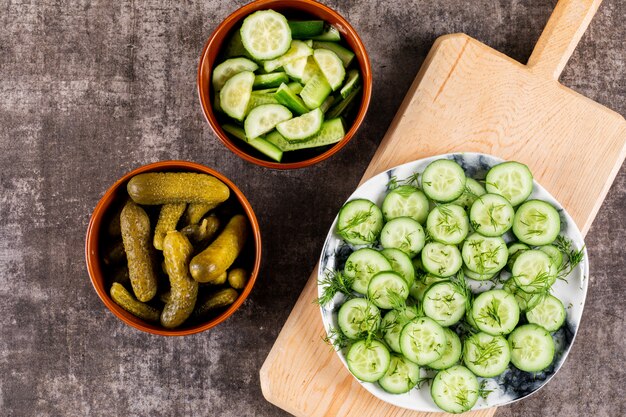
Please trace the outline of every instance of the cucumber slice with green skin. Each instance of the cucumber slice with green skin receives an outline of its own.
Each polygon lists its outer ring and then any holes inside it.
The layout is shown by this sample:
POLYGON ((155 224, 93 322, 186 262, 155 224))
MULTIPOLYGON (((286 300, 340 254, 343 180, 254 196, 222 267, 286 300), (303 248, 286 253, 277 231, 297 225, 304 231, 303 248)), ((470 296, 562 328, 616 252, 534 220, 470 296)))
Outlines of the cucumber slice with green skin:
POLYGON ((512 278, 520 289, 528 294, 545 292, 549 290, 556 280, 557 269, 550 258, 545 252, 538 250, 526 250, 518 256, 512 268, 512 278))
POLYGON ((506 265, 508 257, 508 249, 504 240, 500 237, 487 237, 483 236, 478 233, 473 233, 463 242, 462 253, 463 261, 468 269, 481 275, 487 275, 494 274, 501 270, 506 265))
POLYGON ((285 72, 274 72, 276 73, 261 74, 255 76, 255 80, 252 88, 272 88, 280 86, 281 84, 289 82, 289 78, 285 72))
POLYGON ((483 332, 472 335, 464 341, 464 365, 477 376, 486 378, 495 377, 503 373, 508 367, 511 355, 509 345, 506 339, 502 336, 493 336, 483 332))
POLYGON ((311 37, 312 40, 323 41, 329 41, 340 42, 341 38, 340 32, 334 27, 325 23, 324 31, 319 35, 311 37))
POLYGON ((550 258, 557 270, 559 270, 563 264, 564 259, 563 258, 563 254, 560 249, 553 245, 544 245, 537 248, 547 254, 550 258))
POLYGON ((469 370, 463 366, 458 365, 439 372, 435 377, 431 386, 431 395, 436 405, 441 409, 447 412, 457 414, 470 410, 476 403, 479 396, 480 387, 477 377, 469 370))
POLYGON ((258 91, 252 91, 248 105, 247 114, 249 114, 251 110, 259 106, 267 104, 279 104, 275 97, 273 93, 266 93, 258 91))
POLYGON ((306 67, 305 65, 304 71, 300 80, 305 84, 310 81, 313 77, 318 75, 323 76, 319 68, 312 55, 307 58, 306 67))
POLYGON ((463 268, 464 275, 468 278, 477 281, 484 281, 493 279, 497 273, 489 274, 480 274, 476 272, 469 270, 465 265, 463 268))
POLYGON ((427 274, 420 278, 416 278, 414 282, 409 291, 411 296, 416 300, 422 302, 424 297, 425 292, 430 288, 430 286, 437 282, 446 281, 446 278, 439 277, 429 274, 427 274))
POLYGON ((360 82, 360 75, 358 69, 351 69, 348 73, 346 82, 343 86, 340 91, 340 96, 345 99, 347 97, 355 90, 356 90, 360 82))
POLYGON ((220 105, 223 111, 229 116, 237 120, 242 121, 247 112, 248 106, 252 92, 252 88, 255 76, 253 72, 249 71, 243 71, 233 76, 227 80, 220 92, 220 105))
POLYGON ((426 365, 439 359, 442 355, 445 349, 446 337, 443 327, 433 320, 427 317, 419 317, 407 323, 402 330, 400 337, 400 344, 403 355, 409 360, 419 365, 426 365))
POLYGON ((414 307, 408 307, 401 310, 391 310, 384 316, 380 327, 383 332, 383 336, 385 341, 394 352, 402 353, 400 345, 400 335, 403 328, 408 322, 417 317, 417 309, 414 307))
POLYGON ((415 279, 415 271, 411 259, 405 253, 398 249, 392 248, 388 248, 390 249, 385 249, 381 252, 387 259, 390 262, 392 270, 402 276, 410 289, 415 279))
POLYGON ((483 292, 474 299, 472 309, 473 318, 478 329, 491 335, 502 335, 510 333, 518 323, 520 311, 515 297, 511 294, 504 290, 496 289, 483 292))
POLYGON ((350 339, 358 339, 376 331, 379 328, 381 320, 380 311, 375 305, 363 298, 355 298, 345 302, 340 308, 337 317, 339 328, 346 337, 350 339))
POLYGON ((248 52, 243 45, 241 38, 241 34, 239 30, 235 30, 227 42, 224 51, 224 57, 228 58, 239 57, 245 57, 250 59, 254 59, 248 52))
POLYGON ((428 364, 428 367, 437 370, 441 370, 449 368, 459 362, 462 354, 462 345, 459 336, 455 332, 448 328, 444 328, 446 339, 444 350, 442 356, 437 360, 428 364))
POLYGON ((427 218, 429 209, 429 202, 424 193, 415 187, 408 185, 403 185, 389 192, 382 203, 382 210, 384 217, 387 221, 400 217, 409 217, 421 224, 424 224, 427 218))
POLYGON ((507 270, 511 271, 514 263, 518 256, 524 251, 530 249, 528 245, 519 242, 515 242, 508 246, 508 258, 506 268, 507 270))
POLYGON ((356 199, 345 204, 340 210, 338 215, 337 232, 343 239, 353 244, 370 244, 376 241, 383 227, 383 218, 382 213, 378 207, 370 201, 365 199, 356 199))
POLYGON ((334 103, 335 99, 333 96, 329 95, 320 106, 319 109, 324 113, 326 113, 332 105, 334 103))
POLYGON ((467 299, 452 282, 444 281, 432 285, 426 292, 424 296, 423 303, 424 313, 439 324, 445 327, 450 326, 460 321, 465 313, 467 299))
POLYGON ((367 294, 369 284, 373 276, 382 271, 391 271, 392 267, 386 257, 376 250, 368 248, 362 248, 352 253, 346 261, 344 268, 344 272, 349 278, 353 279, 352 289, 361 294, 367 294))
POLYGON ((494 236, 500 236, 507 232, 512 226, 515 213, 513 208, 507 199, 497 194, 484 194, 477 199, 471 207, 469 216, 471 224, 475 231, 485 236, 491 237, 494 236))
POLYGON ((304 141, 318 133, 321 129, 324 118, 324 113, 318 108, 307 113, 276 125, 276 130, 286 139, 291 142, 304 141))
POLYGON ((287 140, 276 131, 272 131, 266 136, 266 140, 272 143, 284 151, 292 151, 310 148, 325 146, 337 143, 346 136, 342 120, 339 118, 334 118, 336 119, 327 120, 323 123, 320 132, 306 141, 293 143, 287 140))
POLYGON ((261 138, 258 138, 250 140, 246 138, 244 129, 240 128, 240 127, 228 124, 225 124, 221 126, 225 131, 234 137, 241 140, 245 141, 249 145, 275 161, 280 162, 282 159, 283 151, 271 143, 261 138))
POLYGON ((427 197, 438 202, 450 202, 461 196, 465 190, 466 178, 464 171, 459 164, 451 160, 445 159, 440 159, 430 163, 425 169, 422 175, 421 180, 422 188, 427 197))
MULTIPOLYGON (((313 41, 313 49, 324 49, 329 50, 335 53, 339 57, 342 62, 344 67, 347 68, 353 60, 355 56, 353 52, 339 44, 334 42, 322 41, 313 41)), ((358 70, 357 73, 358 76, 358 70)))
POLYGON ((471 178, 467 177, 465 190, 462 195, 451 203, 461 206, 468 212, 478 197, 487 194, 485 188, 477 181, 471 178))
POLYGON ((513 223, 513 232, 520 241, 529 245, 536 246, 542 246, 552 243, 556 238, 560 232, 560 216, 556 209, 548 203, 540 200, 529 200, 520 206, 516 212, 513 223))
POLYGON ((270 131, 275 128, 277 124, 290 119, 293 116, 290 110, 284 106, 277 104, 265 104, 254 108, 250 111, 244 122, 244 129, 248 138, 253 139, 258 137, 270 131))
POLYGON ((562 302, 557 298, 547 293, 538 304, 528 311, 526 313, 526 317, 529 323, 536 324, 551 332, 557 331, 564 323, 566 316, 566 312, 562 302))
POLYGON ((337 90, 342 84, 345 77, 345 69, 341 60, 334 52, 326 49, 316 49, 313 53, 314 59, 333 91, 337 90))
MULTIPOLYGON (((321 73, 312 77, 305 85, 300 95, 306 106, 310 109, 318 108, 330 94, 332 90, 325 78, 321 73)), ((333 118, 330 115, 329 118, 333 118)))
POLYGON ((438 242, 446 244, 455 245, 460 243, 465 239, 469 232, 469 222, 468 217, 465 211, 462 207, 453 204, 437 205, 428 215, 426 225, 427 230, 432 239, 438 242))
MULTIPOLYGON (((269 94, 273 94, 279 89, 277 88, 265 88, 267 89, 263 89, 253 90, 252 94, 265 94, 263 95, 269 94)), ((266 104, 272 104, 270 103, 263 103, 266 104)))
POLYGON ((390 353, 386 347, 381 342, 374 340, 362 340, 353 344, 350 348, 346 356, 346 362, 351 373, 358 379, 365 382, 375 382, 384 376, 390 364, 391 358, 390 353))
POLYGON ((387 222, 382 229, 380 235, 380 242, 383 248, 395 248, 405 252, 408 256, 413 257, 421 251, 425 243, 425 235, 424 230, 418 222, 408 217, 399 217, 387 222))
POLYGON ((242 26, 240 30, 242 43, 244 47, 255 60, 272 60, 284 54, 289 50, 292 43, 291 31, 286 18, 282 15, 272 10, 263 10, 253 13, 244 19, 242 26))
POLYGON ((213 103, 213 107, 215 111, 222 113, 224 113, 223 109, 221 107, 219 94, 215 94, 214 96, 213 103))
POLYGON ((525 312, 533 308, 540 302, 546 294, 544 293, 527 293, 520 289, 514 279, 510 278, 511 279, 507 280, 503 286, 503 289, 512 294, 515 298, 517 302, 521 312, 525 312))
POLYGON ((549 367, 554 359, 555 347, 552 337, 548 331, 542 327, 535 324, 528 324, 520 326, 509 335, 508 340, 511 350, 511 363, 520 370, 528 372, 539 372, 549 367))
POLYGON ((329 111, 327 116, 330 118, 338 117, 343 115, 348 112, 352 105, 356 103, 356 98, 358 97, 361 90, 361 84, 358 84, 348 96, 340 101, 332 107, 329 111))
POLYGON ((409 295, 409 287, 403 277, 396 272, 387 271, 380 272, 373 276, 369 283, 367 292, 369 300, 381 309, 390 309, 397 307, 398 301, 405 301, 409 295))
POLYGON ((402 394, 408 392, 416 386, 420 379, 420 370, 419 366, 407 360, 403 357, 399 355, 392 355, 390 364, 388 369, 384 376, 378 380, 379 385, 386 391, 393 394, 402 394))
POLYGON ((303 57, 298 59, 288 62, 283 65, 283 68, 287 74, 292 78, 299 80, 301 80, 304 74, 308 60, 308 57, 303 57))
POLYGON ((499 164, 491 168, 488 172, 486 178, 486 188, 487 192, 501 195, 507 199, 513 206, 517 206, 529 197, 533 189, 533 178, 532 174, 526 165, 512 161, 499 164))
POLYGON ((294 94, 300 94, 303 88, 303 85, 299 83, 294 81, 287 84, 287 85, 291 90, 294 94))
MULTIPOLYGON (((281 104, 285 105, 287 107, 295 113, 299 115, 302 115, 309 112, 309 110, 304 103, 301 98, 296 95, 284 82, 274 94, 275 99, 281 104)), ((321 122, 320 127, 321 129, 321 122)))
POLYGON ((284 54, 275 59, 270 60, 263 63, 263 67, 266 72, 271 72, 281 67, 283 67, 287 64, 293 61, 310 56, 313 52, 313 50, 307 43, 298 40, 294 40, 291 45, 288 51, 284 54))
POLYGON ((449 277, 457 273, 461 268, 463 264, 461 253, 456 245, 448 245, 437 242, 429 242, 423 247, 421 254, 422 263, 425 270, 431 274, 442 277, 449 277))
POLYGON ((292 35, 292 39, 307 39, 312 37, 317 36, 322 34, 324 30, 324 21, 322 20, 296 21, 290 20, 288 22, 292 35))
POLYGON ((228 80, 233 76, 244 71, 249 71, 253 72, 258 69, 258 65, 254 62, 248 59, 240 57, 241 58, 234 58, 228 59, 216 66, 213 71, 212 78, 212 83, 215 91, 220 91, 228 80))

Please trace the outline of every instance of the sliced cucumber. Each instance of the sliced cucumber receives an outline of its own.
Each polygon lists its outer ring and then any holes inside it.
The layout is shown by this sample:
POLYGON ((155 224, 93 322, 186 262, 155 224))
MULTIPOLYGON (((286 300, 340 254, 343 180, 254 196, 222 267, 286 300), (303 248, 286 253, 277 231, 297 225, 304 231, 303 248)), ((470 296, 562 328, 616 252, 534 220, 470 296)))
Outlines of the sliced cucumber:
POLYGON ((408 392, 416 386, 420 379, 420 371, 419 366, 407 360, 403 357, 399 355, 392 355, 390 364, 388 369, 384 376, 378 380, 379 385, 386 391, 393 394, 400 394, 408 392))
POLYGON ((247 114, 253 109, 259 106, 267 104, 279 104, 275 97, 273 93, 269 93, 257 91, 252 91, 248 105, 247 114))
POLYGON ((304 141, 312 137, 320 131, 323 123, 324 116, 321 110, 318 108, 307 113, 276 125, 276 130, 286 139, 291 142, 304 141))
POLYGON ((427 317, 419 317, 407 323, 402 330, 400 337, 400 344, 403 355, 409 360, 419 365, 426 365, 437 360, 442 356, 445 349, 446 339, 446 335, 443 328, 433 320, 427 317))
POLYGON ((487 193, 485 189, 478 181, 468 177, 467 176, 465 190, 462 195, 451 203, 461 206, 468 212, 478 197, 479 197, 487 193))
POLYGON ((460 197, 465 190, 466 178, 464 171, 459 164, 451 160, 445 159, 440 159, 430 163, 425 169, 421 178, 422 189, 427 196, 433 200, 440 202, 450 202, 460 197))
POLYGON ((494 274, 501 270, 506 265, 508 257, 508 249, 504 240, 500 237, 486 237, 476 233, 474 233, 467 238, 463 244, 462 255, 465 264, 468 269, 481 275, 485 275, 494 274))
POLYGON ((470 410, 476 403, 479 396, 479 383, 475 375, 469 370, 463 366, 458 365, 439 372, 435 377, 431 386, 431 395, 436 405, 444 411, 457 414, 470 410))
POLYGON ((352 253, 346 261, 344 268, 344 272, 349 278, 353 279, 352 289, 357 292, 363 294, 367 294, 368 287, 373 276, 382 271, 389 271, 393 268, 386 257, 376 250, 368 248, 362 248, 352 253))
POLYGON ((337 231, 344 239, 350 243, 357 244, 370 244, 376 241, 383 227, 383 218, 382 213, 378 207, 370 201, 365 199, 356 199, 345 204, 340 210, 338 216, 337 231))
POLYGON ((465 313, 467 299, 451 281, 444 281, 432 285, 426 292, 424 296, 423 303, 424 313, 439 324, 445 327, 450 326, 458 322, 462 318, 465 313))
POLYGON ((261 89, 278 87, 282 84, 290 81, 289 78, 285 72, 274 72, 276 73, 261 74, 255 76, 255 80, 252 88, 261 88, 261 89))
POLYGON ((545 292, 553 285, 556 280, 557 269, 550 258, 545 252, 538 250, 526 250, 518 256, 512 268, 512 278, 516 283, 519 289, 529 294, 545 292))
POLYGON ((324 121, 320 132, 306 141, 294 143, 288 141, 281 135, 277 131, 273 131, 266 136, 266 140, 274 144, 282 150, 285 151, 291 151, 324 146, 335 144, 345 137, 345 132, 342 120, 339 118, 324 121))
POLYGON ((395 248, 405 252, 408 256, 412 257, 421 251, 425 243, 425 234, 421 225, 416 221, 408 217, 399 217, 387 222, 382 229, 380 236, 380 243, 385 248, 395 248))
POLYGON ((328 117, 336 117, 341 116, 348 112, 348 111, 355 102, 356 98, 358 97, 361 90, 361 84, 357 84, 355 88, 350 92, 348 96, 340 101, 330 109, 328 113, 328 117))
POLYGON ((287 85, 294 94, 300 94, 303 88, 303 85, 299 83, 294 81, 287 84, 287 85))
POLYGON ((490 280, 495 277, 495 275, 498 273, 482 274, 472 271, 465 266, 463 268, 464 275, 468 278, 478 281, 483 281, 490 280))
POLYGON ((265 104, 254 108, 250 111, 244 122, 244 129, 248 138, 253 139, 270 131, 276 127, 276 125, 291 118, 292 114, 287 107, 277 104, 265 104))
POLYGON ((253 72, 258 69, 258 65, 254 62, 248 59, 240 57, 241 58, 234 58, 228 59, 216 66, 213 71, 212 80, 213 86, 215 91, 220 91, 224 86, 227 80, 233 76, 244 71, 249 71, 253 72))
POLYGON ((337 42, 341 40, 341 36, 339 31, 334 27, 325 23, 324 31, 319 35, 312 37, 310 39, 321 41, 332 41, 337 42))
POLYGON ((424 295, 426 291, 430 288, 430 286, 437 282, 446 281, 446 278, 439 277, 429 274, 420 277, 415 279, 414 283, 410 288, 410 294, 414 299, 419 301, 423 301, 424 295))
POLYGON ((546 245, 552 243, 556 238, 560 231, 560 219, 559 214, 553 206, 546 202, 539 200, 529 200, 523 204, 518 208, 514 218, 513 227, 513 232, 520 241, 529 245, 540 246, 546 245))
POLYGON ((550 332, 556 332, 563 324, 566 317, 566 311, 561 301, 557 298, 549 294, 547 294, 538 304, 528 311, 526 313, 526 317, 529 323, 537 324, 550 332))
POLYGON ((247 51, 244 47, 241 38, 241 34, 239 30, 235 30, 229 40, 226 42, 226 46, 224 50, 224 56, 227 58, 240 57, 244 57, 254 59, 247 51))
POLYGON ((275 59, 266 61, 263 63, 263 67, 266 72, 271 72, 281 67, 283 67, 287 64, 293 61, 310 56, 313 52, 312 48, 302 41, 294 40, 291 45, 288 51, 284 54, 275 59))
POLYGON ((507 199, 513 206, 517 206, 529 197, 533 189, 533 178, 532 174, 526 165, 516 162, 511 161, 502 163, 495 166, 488 171, 486 178, 486 188, 489 193, 499 194, 507 199))
POLYGON ((300 80, 305 84, 310 81, 313 77, 318 75, 323 76, 321 72, 312 55, 307 57, 307 61, 305 66, 304 71, 300 80))
POLYGON ((390 271, 380 272, 373 276, 369 283, 367 293, 369 300, 381 309, 387 309, 398 308, 398 302, 407 300, 409 293, 409 287, 403 277, 398 273, 390 271))
POLYGON ((493 336, 483 332, 472 335, 464 341, 464 365, 477 376, 486 378, 495 377, 503 373, 507 368, 509 364, 511 355, 509 345, 506 339, 501 336, 493 336))
POLYGON ((339 328, 346 337, 350 339, 357 339, 365 336, 369 333, 373 333, 379 328, 381 320, 380 312, 377 307, 370 302, 363 298, 355 298, 345 302, 340 308, 337 317, 339 328))
POLYGON ((322 34, 324 30, 324 20, 295 21, 291 20, 288 23, 291 30, 292 38, 295 39, 308 39, 314 36, 317 36, 322 34))
POLYGON ((408 322, 417 317, 417 309, 414 307, 408 307, 401 310, 390 310, 383 318, 380 328, 382 329, 384 340, 394 352, 401 353, 400 340, 400 335, 403 328, 408 322))
POLYGON ((537 248, 547 254, 550 258, 556 269, 559 270, 563 264, 564 259, 563 256, 563 252, 554 245, 545 245, 537 248))
POLYGON ((360 75, 358 69, 351 69, 348 73, 347 79, 340 91, 340 96, 345 99, 347 97, 354 91, 356 90, 359 85, 360 81, 360 75))
POLYGON ((535 324, 527 324, 519 327, 512 332, 508 338, 511 350, 511 363, 520 370, 528 372, 539 372, 549 367, 554 359, 555 347, 552 337, 547 330, 535 324))
POLYGON ((423 247, 421 254, 421 258, 424 269, 431 274, 442 277, 449 277, 457 273, 461 268, 463 264, 461 253, 456 245, 448 245, 437 242, 429 242, 423 247))
POLYGON ((398 249, 392 248, 387 248, 389 249, 384 249, 381 253, 387 258, 391 265, 392 270, 402 276, 410 289, 415 279, 415 271, 412 263, 410 258, 405 253, 398 249))
POLYGON ((334 103, 335 99, 333 96, 329 95, 320 106, 319 109, 324 113, 326 113, 332 104, 334 103))
POLYGON ((380 342, 376 340, 362 340, 353 344, 350 348, 346 356, 346 360, 349 369, 354 376, 358 379, 365 382, 375 382, 384 376, 390 364, 391 358, 388 349, 380 342))
POLYGON ((283 68, 288 75, 293 78, 298 80, 302 79, 305 71, 308 60, 308 57, 302 57, 291 61, 284 64, 283 68))
POLYGON ((427 219, 429 208, 429 201, 423 192, 413 186, 405 185, 397 188, 389 192, 382 203, 382 211, 386 221, 401 217, 409 217, 423 225, 427 219))
MULTIPOLYGON (((339 57, 342 62, 344 67, 347 68, 355 57, 355 55, 353 52, 337 43, 333 42, 321 41, 313 41, 313 49, 326 49, 331 51, 335 53, 339 57)), ((358 76, 358 70, 357 73, 358 76)))
POLYGON ((258 138, 250 140, 246 138, 244 129, 237 126, 228 124, 221 125, 226 132, 238 139, 245 141, 249 145, 275 161, 280 162, 282 159, 283 151, 281 150, 271 143, 261 138, 258 138))
POLYGON ((517 302, 521 312, 527 311, 535 307, 543 298, 547 294, 543 293, 527 293, 520 289, 514 279, 510 278, 511 279, 507 280, 503 286, 503 289, 512 294, 515 298, 517 302))
POLYGON ((236 120, 242 121, 247 111, 252 91, 252 87, 254 82, 255 76, 253 72, 249 71, 243 71, 233 76, 227 80, 220 92, 220 106, 225 113, 236 120))
POLYGON ((336 53, 327 49, 316 49, 313 53, 314 59, 333 91, 337 90, 342 84, 345 77, 345 70, 341 60, 336 53))
POLYGON ((310 109, 318 108, 328 96, 332 90, 330 86, 323 75, 319 74, 312 77, 305 85, 300 95, 306 106, 310 109))
POLYGON ((520 310, 516 300, 512 294, 500 289, 484 291, 474 299, 472 309, 473 318, 478 328, 482 331, 491 335, 502 335, 510 333, 518 323, 520 310))
POLYGON ((507 270, 511 271, 513 265, 518 256, 524 251, 530 249, 528 245, 520 242, 516 242, 508 245, 508 258, 506 266, 507 270))
POLYGON ((253 13, 245 18, 240 30, 242 43, 245 48, 255 60, 272 60, 286 53, 290 48, 292 41, 291 32, 286 18, 282 15, 272 10, 264 10, 253 13))
POLYGON ((460 243, 465 239, 469 232, 469 221, 466 212, 462 207, 452 204, 443 204, 435 207, 428 215, 426 225, 427 230, 432 239, 441 243, 455 245, 460 243))
POLYGON ((441 370, 449 368, 459 362, 462 354, 462 345, 458 335, 455 332, 448 328, 444 328, 444 330, 446 337, 445 347, 442 356, 437 360, 428 364, 428 367, 437 370, 441 370))
MULTIPOLYGON (((274 98, 281 104, 282 104, 298 115, 302 115, 309 112, 309 110, 304 103, 301 98, 296 95, 287 85, 283 83, 274 94, 274 98)), ((321 129, 321 122, 320 127, 321 129)))
POLYGON ((484 194, 477 199, 471 207, 469 216, 471 224, 475 231, 485 236, 500 236, 507 232, 513 225, 514 212, 513 208, 507 199, 497 194, 484 194))

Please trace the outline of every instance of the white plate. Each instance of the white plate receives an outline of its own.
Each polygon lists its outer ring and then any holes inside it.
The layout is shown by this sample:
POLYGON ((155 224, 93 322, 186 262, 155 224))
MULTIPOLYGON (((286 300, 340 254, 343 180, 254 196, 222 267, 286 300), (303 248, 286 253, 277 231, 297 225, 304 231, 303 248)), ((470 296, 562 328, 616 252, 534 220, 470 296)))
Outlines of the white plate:
MULTIPOLYGON (((572 271, 566 282, 559 280, 552 286, 552 293, 563 302, 567 313, 566 323, 554 335, 556 349, 555 358, 552 365, 544 371, 536 374, 527 373, 516 369, 512 365, 499 377, 487 379, 486 388, 493 390, 486 399, 480 398, 473 410, 504 405, 526 397, 537 391, 553 377, 562 365, 573 343, 580 321, 587 291, 588 263, 586 249, 583 261, 572 271)), ((368 199, 380 206, 387 192, 387 184, 392 177, 402 180, 409 177, 416 172, 422 172, 429 163, 435 160, 445 158, 454 160, 462 166, 468 176, 477 179, 483 179, 490 168, 504 161, 494 156, 476 153, 454 153, 427 158, 397 166, 377 175, 364 183, 349 197, 348 201, 358 198, 368 199)), ((426 412, 441 411, 433 402, 428 385, 414 389, 405 394, 397 395, 387 393, 378 384, 361 382, 362 386, 378 398, 393 405, 413 410, 426 412)), ((342 270, 347 257, 355 250, 354 246, 344 241, 336 232, 336 217, 327 236, 321 256, 318 280, 322 279, 326 270, 342 270)), ((572 241, 573 247, 578 249, 584 246, 583 238, 573 220, 557 200, 535 181, 533 193, 530 198, 545 200, 557 208, 561 217, 561 233, 572 241)), ((321 307, 322 319, 327 333, 333 328, 337 329, 337 310, 344 300, 343 295, 339 294, 328 304, 321 307)), ((471 282, 474 292, 488 290, 490 281, 482 283, 471 282)), ((345 350, 336 352, 346 368, 345 350)), ((320 296, 322 290, 318 285, 320 296)))

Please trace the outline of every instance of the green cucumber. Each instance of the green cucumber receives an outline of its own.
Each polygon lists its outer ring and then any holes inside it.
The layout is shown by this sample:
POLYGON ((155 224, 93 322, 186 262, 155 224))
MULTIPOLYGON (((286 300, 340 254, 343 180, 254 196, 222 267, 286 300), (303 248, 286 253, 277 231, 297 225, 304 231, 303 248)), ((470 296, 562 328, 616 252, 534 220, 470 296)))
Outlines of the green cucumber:
POLYGON ((345 83, 342 87, 340 91, 340 96, 345 99, 347 97, 359 86, 360 82, 360 72, 356 69, 351 69, 347 75, 347 79, 345 83))
POLYGON ((274 98, 278 101, 278 103, 282 104, 288 108, 296 114, 301 115, 309 112, 309 110, 304 103, 301 98, 296 95, 287 85, 283 83, 274 94, 274 98))
POLYGON ((288 120, 292 117, 292 113, 284 106, 277 104, 265 104, 252 109, 246 118, 244 124, 246 135, 249 139, 254 139, 274 129, 278 123, 288 120))
POLYGON ((227 80, 220 92, 220 104, 223 111, 229 116, 237 120, 242 121, 247 112, 255 76, 253 72, 249 71, 243 71, 233 76, 227 80))
POLYGON ((354 52, 353 52, 337 43, 333 42, 317 41, 313 41, 313 49, 326 49, 331 51, 335 53, 341 60, 345 69, 349 66, 355 56, 354 52))
POLYGON ((341 118, 336 118, 324 121, 320 130, 316 135, 303 142, 292 143, 285 139, 281 134, 276 131, 273 131, 268 134, 265 139, 284 151, 293 151, 330 145, 338 142, 344 138, 345 134, 345 130, 341 118))
POLYGON ((285 17, 279 13, 272 10, 262 10, 251 14, 245 18, 240 30, 242 43, 245 48, 255 60, 272 60, 284 54, 289 50, 292 43, 291 31, 285 17))
POLYGON ((263 62, 263 67, 265 71, 270 72, 276 70, 276 69, 285 65, 290 62, 309 56, 313 53, 313 49, 306 44, 305 42, 297 40, 291 41, 291 46, 288 51, 284 54, 275 59, 263 62))
POLYGON ((316 49, 313 53, 314 59, 333 91, 337 90, 342 84, 346 74, 342 61, 333 51, 325 49, 316 49))
POLYGON ((350 107, 355 101, 356 98, 359 94, 361 90, 361 85, 357 84, 356 88, 345 98, 344 98, 332 107, 327 114, 329 118, 339 117, 344 115, 350 107))
POLYGON ((255 76, 255 80, 252 88, 272 88, 280 86, 282 83, 286 83, 290 81, 288 76, 283 72, 274 72, 276 73, 261 74, 255 76))
POLYGON ((324 31, 324 20, 297 21, 289 20, 288 23, 291 30, 292 39, 308 39, 312 37, 321 35, 324 31))
POLYGON ((228 79, 237 74, 244 71, 249 71, 253 72, 258 69, 258 65, 254 62, 248 59, 239 57, 241 58, 234 58, 228 59, 216 66, 213 71, 212 78, 212 83, 215 91, 220 91, 228 79))
POLYGON ((276 130, 286 139, 291 142, 306 141, 307 139, 312 137, 320 131, 324 118, 322 111, 318 108, 299 116, 280 123, 276 125, 276 130))
MULTIPOLYGON (((303 89, 300 93, 300 95, 306 106, 311 110, 319 107, 330 94, 332 89, 323 74, 314 75, 305 85, 303 89)), ((334 118, 330 114, 328 118, 334 118)))
POLYGON ((340 32, 334 27, 325 23, 324 31, 319 35, 311 37, 312 40, 323 41, 329 41, 340 42, 341 38, 340 32))
POLYGON ((249 140, 246 137, 244 129, 235 125, 226 124, 222 125, 223 131, 225 131, 234 137, 243 141, 255 149, 272 159, 278 162, 282 160, 283 151, 271 143, 261 138, 249 140))

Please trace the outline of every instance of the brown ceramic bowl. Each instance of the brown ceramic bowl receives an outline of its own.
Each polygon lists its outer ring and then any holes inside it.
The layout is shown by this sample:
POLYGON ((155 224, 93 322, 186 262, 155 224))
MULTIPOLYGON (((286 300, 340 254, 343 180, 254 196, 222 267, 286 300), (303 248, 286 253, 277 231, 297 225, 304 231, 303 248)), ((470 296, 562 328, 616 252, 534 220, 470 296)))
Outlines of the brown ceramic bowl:
POLYGON ((163 161, 142 166, 126 174, 111 186, 97 204, 93 212, 88 226, 86 238, 85 254, 88 271, 92 284, 101 300, 112 313, 125 323, 140 330, 154 334, 170 336, 179 336, 188 335, 204 331, 213 327, 224 321, 240 307, 250 293, 258 275, 261 259, 261 240, 260 231, 257 219, 249 202, 238 188, 227 177, 212 169, 195 163, 183 161, 163 161), (244 259, 244 265, 251 272, 249 280, 244 289, 240 291, 239 297, 231 306, 204 322, 185 324, 176 329, 167 329, 157 324, 146 322, 129 313, 116 304, 109 295, 110 283, 107 277, 107 271, 102 258, 102 248, 113 239, 108 234, 107 229, 110 219, 128 197, 126 186, 127 182, 135 175, 147 172, 195 172, 209 174, 223 181, 231 189, 231 196, 228 201, 222 204, 229 204, 234 210, 247 216, 251 230, 246 245, 240 257, 244 259))
POLYGON ((212 34, 205 45, 200 58, 197 78, 198 92, 203 112, 208 122, 219 139, 233 152, 247 161, 266 167, 276 169, 292 169, 306 167, 325 160, 339 151, 351 140, 363 121, 370 102, 372 86, 372 74, 368 55, 362 42, 355 30, 343 17, 330 8, 313 0, 257 0, 238 9, 224 20, 212 34), (325 147, 318 150, 296 151, 297 155, 291 152, 286 153, 284 162, 279 163, 264 159, 263 155, 240 141, 231 139, 220 126, 220 118, 213 109, 211 78, 212 69, 218 61, 223 46, 233 32, 238 29, 244 18, 257 10, 272 9, 284 14, 287 18, 306 19, 320 19, 329 23, 339 30, 344 41, 355 54, 360 68, 363 85, 360 103, 355 117, 348 121, 347 132, 343 139, 331 147, 325 147))

